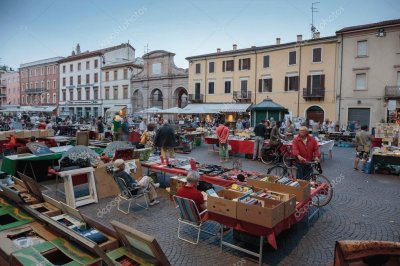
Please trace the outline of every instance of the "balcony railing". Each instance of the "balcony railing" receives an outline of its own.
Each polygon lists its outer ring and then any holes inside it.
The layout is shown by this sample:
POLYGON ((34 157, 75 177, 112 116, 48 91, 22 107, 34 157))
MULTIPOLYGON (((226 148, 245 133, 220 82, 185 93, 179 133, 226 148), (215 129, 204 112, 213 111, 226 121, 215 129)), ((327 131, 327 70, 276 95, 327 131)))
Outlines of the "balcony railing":
POLYGON ((400 98, 400 86, 386 86, 385 89, 385 97, 388 98, 400 98))
POLYGON ((48 89, 44 88, 28 88, 27 90, 26 88, 26 93, 29 94, 39 94, 44 92, 48 92, 48 89))
POLYGON ((6 97, 6 94, 2 93, 0 93, 0 98, 2 98, 6 97))
POLYGON ((6 84, 4 83, 0 83, 0 87, 6 87, 6 84))
POLYGON ((303 88, 303 98, 307 100, 315 100, 313 99, 323 100, 325 95, 325 88, 303 88))
POLYGON ((236 100, 251 100, 252 95, 251 92, 252 91, 234 91, 233 94, 233 99, 236 100))
POLYGON ((193 103, 197 102, 195 103, 202 103, 203 101, 203 94, 189 94, 189 101, 193 102, 193 103))

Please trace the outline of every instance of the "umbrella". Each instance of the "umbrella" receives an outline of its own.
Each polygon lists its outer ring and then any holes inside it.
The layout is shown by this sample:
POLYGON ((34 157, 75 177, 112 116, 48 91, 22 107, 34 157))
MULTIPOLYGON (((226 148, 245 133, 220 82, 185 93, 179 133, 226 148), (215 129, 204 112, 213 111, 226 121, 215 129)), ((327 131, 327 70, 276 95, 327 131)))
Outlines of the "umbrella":
POLYGON ((77 145, 68 150, 69 151, 64 152, 62 158, 59 160, 61 161, 66 157, 67 157, 71 160, 74 161, 78 159, 84 159, 88 158, 89 159, 91 163, 95 163, 98 159, 98 157, 99 155, 93 150, 86 146, 81 145, 77 145))
POLYGON ((107 145, 103 152, 108 156, 111 157, 115 156, 114 155, 116 150, 123 149, 131 148, 135 148, 133 145, 126 141, 114 141, 107 145))

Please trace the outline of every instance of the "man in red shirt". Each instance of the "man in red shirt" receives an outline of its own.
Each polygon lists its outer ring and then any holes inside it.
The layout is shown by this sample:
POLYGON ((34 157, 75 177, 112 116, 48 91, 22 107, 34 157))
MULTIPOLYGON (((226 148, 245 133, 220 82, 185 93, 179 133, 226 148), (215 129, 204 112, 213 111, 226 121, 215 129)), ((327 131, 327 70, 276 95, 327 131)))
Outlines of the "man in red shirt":
POLYGON ((298 159, 297 168, 297 178, 303 179, 309 175, 312 171, 311 166, 304 163, 312 161, 319 161, 319 147, 317 142, 314 137, 310 136, 308 132, 308 127, 301 126, 299 131, 299 135, 293 140, 292 147, 292 154, 298 159))
POLYGON ((194 171, 190 171, 192 172, 189 172, 186 179, 187 179, 187 184, 183 187, 180 188, 177 192, 177 196, 193 200, 198 208, 199 212, 201 212, 207 208, 206 203, 202 194, 197 188, 198 183, 199 179, 199 173, 194 171))
POLYGON ((228 126, 229 124, 222 121, 221 121, 219 126, 218 126, 216 130, 216 134, 218 138, 219 142, 219 152, 220 160, 221 164, 224 160, 228 160, 229 155, 228 146, 229 129, 228 126))

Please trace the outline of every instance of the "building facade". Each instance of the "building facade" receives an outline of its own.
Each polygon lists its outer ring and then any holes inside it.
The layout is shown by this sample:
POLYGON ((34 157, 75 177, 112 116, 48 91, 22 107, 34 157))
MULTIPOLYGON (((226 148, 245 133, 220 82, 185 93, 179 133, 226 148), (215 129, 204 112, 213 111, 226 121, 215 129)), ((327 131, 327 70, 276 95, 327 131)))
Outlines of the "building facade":
POLYGON ((21 64, 19 69, 20 83, 20 104, 23 106, 35 106, 46 105, 57 106, 58 102, 59 76, 58 67, 58 61, 64 57, 55 57, 52 58, 21 64))
MULTIPOLYGON (((237 49, 237 45, 233 45, 233 49, 228 51, 222 51, 218 48, 216 53, 193 56, 186 58, 189 62, 189 101, 194 102, 201 102, 208 103, 217 102, 221 103, 244 102, 256 104, 261 102, 268 97, 289 110, 293 117, 303 117, 315 121, 321 122, 326 119, 334 120, 336 116, 335 99, 335 67, 337 40, 335 36, 322 38, 316 33, 315 38, 308 40, 303 40, 301 35, 297 35, 297 41, 281 44, 279 37, 274 45, 237 49)), ((266 118, 257 117, 258 120, 268 118, 266 114, 266 118)))
POLYGON ((6 105, 7 101, 7 93, 6 95, 7 89, 7 82, 5 78, 2 76, 4 76, 6 72, 2 72, 0 78, 0 105, 2 106, 6 105))
POLYGON ((59 106, 60 114, 69 116, 75 118, 90 118, 104 115, 103 105, 104 93, 102 89, 102 68, 108 64, 112 64, 120 60, 133 60, 135 55, 133 46, 127 44, 123 44, 98 50, 82 52, 81 53, 79 43, 71 55, 59 61, 60 65, 60 81, 59 79, 60 93, 59 106))
POLYGON ((345 127, 349 121, 359 121, 361 125, 369 125, 371 129, 378 123, 382 121, 387 121, 392 122, 400 118, 400 19, 370 24, 344 28, 336 32, 339 44, 338 51, 338 82, 337 96, 338 100, 337 109, 338 116, 341 126, 345 127))
POLYGON ((117 112, 128 114, 132 114, 131 87, 131 77, 141 71, 143 66, 140 62, 132 60, 128 61, 118 61, 114 63, 109 63, 102 67, 102 92, 104 96, 103 99, 103 111, 107 116, 112 117, 117 112))
POLYGON ((17 71, 11 71, 3 74, 1 79, 3 84, 3 82, 4 82, 6 86, 6 92, 5 90, 6 98, 3 93, 4 92, 1 92, 0 97, 2 101, 1 100, 1 105, 19 105, 20 103, 20 87, 19 72, 17 71), (4 104, 4 100, 5 98, 5 102, 4 104))
POLYGON ((156 50, 143 55, 143 70, 133 76, 131 80, 132 88, 132 105, 133 111, 139 111, 147 108, 156 107, 163 109, 178 107, 182 108, 186 106, 188 101, 188 94, 187 90, 188 86, 188 75, 187 70, 176 67, 174 61, 175 54, 167 51, 160 50, 156 50))

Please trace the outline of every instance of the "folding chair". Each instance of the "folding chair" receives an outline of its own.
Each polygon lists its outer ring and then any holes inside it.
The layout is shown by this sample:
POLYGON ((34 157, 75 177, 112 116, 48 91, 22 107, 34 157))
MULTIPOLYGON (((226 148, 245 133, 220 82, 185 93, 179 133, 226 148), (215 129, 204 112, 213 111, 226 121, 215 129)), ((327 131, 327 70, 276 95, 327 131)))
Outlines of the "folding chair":
POLYGON ((128 206, 127 211, 125 211, 120 208, 120 204, 121 200, 118 200, 117 209, 123 213, 125 214, 129 214, 132 201, 135 201, 136 205, 137 205, 147 210, 148 210, 149 207, 147 198, 149 192, 148 188, 138 188, 133 191, 138 191, 135 195, 128 186, 123 178, 119 177, 117 178, 113 177, 117 184, 120 191, 118 197, 123 200, 128 201, 128 206), (146 206, 144 206, 136 202, 137 198, 138 199, 142 197, 144 197, 146 206))
POLYGON ((179 211, 178 226, 178 238, 192 244, 198 244, 200 235, 200 232, 204 232, 214 236, 217 235, 207 231, 201 229, 204 223, 201 218, 201 215, 205 213, 208 210, 205 210, 200 213, 194 201, 193 200, 177 196, 173 196, 176 207, 179 211), (181 225, 182 223, 194 227, 197 231, 197 236, 196 243, 188 239, 181 237, 180 233, 181 225))

